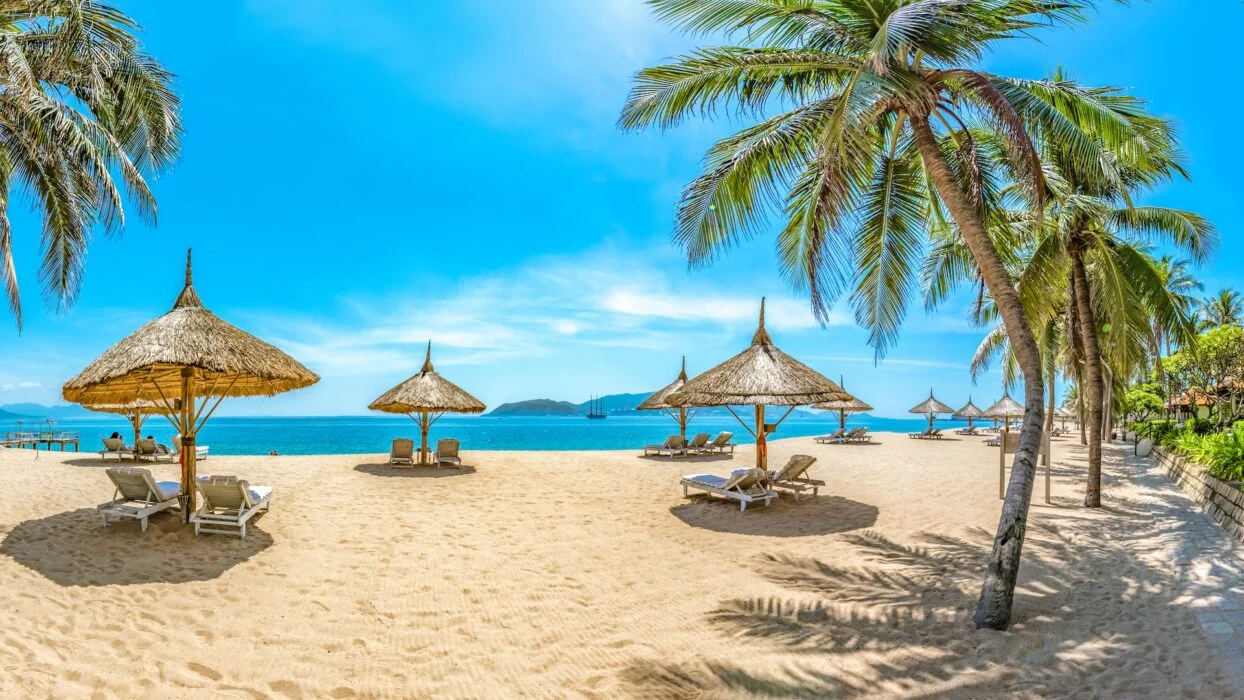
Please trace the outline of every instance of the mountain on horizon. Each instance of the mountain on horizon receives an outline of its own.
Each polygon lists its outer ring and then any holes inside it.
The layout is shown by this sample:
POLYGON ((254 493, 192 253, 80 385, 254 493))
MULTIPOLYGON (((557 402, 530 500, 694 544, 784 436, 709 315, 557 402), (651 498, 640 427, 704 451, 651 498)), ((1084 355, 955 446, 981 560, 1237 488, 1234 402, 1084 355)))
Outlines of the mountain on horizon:
POLYGON ((41 419, 52 418, 57 420, 86 418, 99 416, 97 414, 77 405, 71 404, 63 404, 51 406, 46 406, 35 403, 15 403, 0 405, 0 419, 7 419, 10 415, 14 419, 41 419))
MULTIPOLYGON (((546 416, 563 416, 586 415, 589 409, 590 399, 577 404, 565 401, 557 401, 549 399, 534 399, 529 400, 505 403, 491 410, 485 415, 546 416)), ((635 408, 654 392, 643 393, 624 393, 600 396, 596 399, 607 415, 615 416, 642 415, 660 415, 661 411, 639 411, 635 408)), ((706 407, 695 410, 697 415, 710 416, 730 416, 729 410, 724 407, 706 407)), ((806 418, 828 415, 816 414, 797 408, 790 416, 797 418, 806 418)))

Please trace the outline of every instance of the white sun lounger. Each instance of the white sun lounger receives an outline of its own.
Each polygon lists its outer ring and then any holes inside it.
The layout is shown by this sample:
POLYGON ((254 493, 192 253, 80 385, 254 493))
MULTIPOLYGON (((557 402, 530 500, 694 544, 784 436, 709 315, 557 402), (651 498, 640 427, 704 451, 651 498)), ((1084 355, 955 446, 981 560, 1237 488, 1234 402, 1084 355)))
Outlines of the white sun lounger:
POLYGON ((695 474, 682 476, 681 483, 686 498, 692 489, 702 491, 738 501, 742 513, 750 503, 761 502, 766 506, 779 495, 766 487, 767 474, 759 468, 734 470, 729 478, 710 474, 695 474))
POLYGON ((389 460, 389 464, 394 464, 403 463, 413 465, 414 461, 413 451, 414 449, 414 444, 413 439, 399 438, 393 440, 389 460))
POLYGON ((178 506, 181 489, 177 482, 156 482, 150 471, 144 468, 132 467, 112 467, 107 469, 106 473, 115 486, 114 499, 96 507, 101 513, 104 528, 109 525, 110 520, 128 518, 139 520, 141 531, 145 532, 148 525, 148 518, 155 513, 178 506))
POLYGON ((815 457, 804 455, 793 455, 782 469, 770 474, 769 485, 772 489, 790 492, 797 502, 809 490, 813 497, 817 497, 819 487, 825 485, 825 481, 815 480, 807 477, 806 473, 809 467, 816 461, 815 457))
POLYGON ((690 453, 694 452, 699 453, 707 450, 710 438, 710 434, 704 433, 697 434, 690 440, 686 446, 686 452, 690 453))
POLYGON ((724 453, 728 448, 731 453, 734 451, 735 445, 729 441, 734 437, 732 432, 722 431, 702 449, 703 452, 714 452, 724 453))
POLYGON ((847 442, 856 443, 872 443, 872 437, 868 433, 869 429, 866 425, 853 430, 847 437, 847 442))
POLYGON ((190 521, 194 523, 196 537, 202 532, 231 535, 245 539, 247 522, 255 515, 270 508, 273 492, 272 487, 252 486, 246 481, 233 476, 206 476, 198 478, 197 487, 203 499, 199 510, 190 515, 190 521))
POLYGON ((462 462, 459 453, 460 442, 456 439, 447 439, 438 440, 436 448, 436 461, 438 467, 443 464, 451 464, 461 468, 462 462))
POLYGON ((818 436, 814 438, 815 442, 822 444, 839 444, 846 439, 847 432, 843 427, 833 432, 834 433, 818 436))
POLYGON ((679 435, 670 435, 662 445, 646 445, 644 448, 644 457, 653 454, 660 456, 667 456, 674 457, 680 454, 686 454, 686 444, 683 438, 679 435))
POLYGON ((150 460, 154 462, 166 461, 167 462, 172 462, 176 459, 173 453, 166 448, 158 444, 152 439, 142 439, 137 441, 132 454, 135 460, 150 460))
POLYGON ((104 459, 109 455, 115 456, 120 460, 133 454, 133 450, 125 446, 123 438, 103 438, 102 440, 105 449, 99 451, 100 458, 104 459))

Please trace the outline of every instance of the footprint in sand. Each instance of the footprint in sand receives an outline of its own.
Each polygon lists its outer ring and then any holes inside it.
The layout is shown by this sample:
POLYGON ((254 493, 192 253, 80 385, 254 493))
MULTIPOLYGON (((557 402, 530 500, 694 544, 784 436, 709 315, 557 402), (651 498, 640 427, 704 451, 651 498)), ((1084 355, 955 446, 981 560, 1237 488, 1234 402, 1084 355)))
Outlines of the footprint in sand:
POLYGON ((217 671, 209 667, 193 662, 187 664, 188 669, 203 677, 213 681, 218 681, 222 679, 223 675, 217 671))

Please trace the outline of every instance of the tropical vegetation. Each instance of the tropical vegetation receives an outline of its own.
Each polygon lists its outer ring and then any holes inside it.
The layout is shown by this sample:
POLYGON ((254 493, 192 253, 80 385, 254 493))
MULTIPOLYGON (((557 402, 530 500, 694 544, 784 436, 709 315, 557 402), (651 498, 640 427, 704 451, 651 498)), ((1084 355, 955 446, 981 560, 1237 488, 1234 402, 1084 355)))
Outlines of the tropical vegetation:
POLYGON ((12 0, 0 4, 0 181, 0 273, 14 320, 21 329, 22 309, 9 213, 12 203, 28 197, 42 218, 40 279, 46 299, 60 310, 72 305, 81 286, 88 245, 97 229, 112 235, 123 229, 127 207, 144 220, 155 221, 157 205, 147 179, 169 167, 179 155, 181 130, 180 102, 172 87, 172 75, 140 46, 137 22, 113 6, 94 0, 59 2, 12 0))
MULTIPOLYGON (((706 156, 703 172, 686 187, 677 207, 673 238, 693 265, 708 265, 744 240, 776 229, 776 256, 788 283, 807 294, 815 313, 824 320, 832 304, 845 295, 880 358, 895 341, 914 298, 923 292, 925 306, 936 307, 965 285, 975 290, 974 320, 992 329, 977 359, 983 364, 1002 353, 1010 378, 1022 380, 1027 413, 975 617, 979 627, 1005 628, 1009 622, 1046 402, 1053 406, 1053 377, 1060 371, 1074 377, 1089 408, 1093 445, 1125 392, 1113 394, 1155 357, 1192 338, 1194 326, 1185 267, 1153 258, 1149 245, 1161 241, 1199 262, 1211 254, 1216 237, 1208 222, 1191 212, 1135 205, 1134 196, 1184 172, 1171 125, 1146 113, 1142 102, 1115 89, 1080 86, 1061 72, 1040 80, 998 75, 980 68, 981 55, 1003 40, 1029 37, 1036 29, 1081 21, 1092 1, 997 0, 953 3, 904 0, 649 0, 659 19, 692 34, 738 39, 733 45, 702 48, 638 72, 619 121, 623 129, 672 128, 692 118, 711 119, 724 112, 746 119, 749 125, 715 143, 706 156)), ((1094 448, 1085 505, 1099 504, 1100 456, 1094 448)))

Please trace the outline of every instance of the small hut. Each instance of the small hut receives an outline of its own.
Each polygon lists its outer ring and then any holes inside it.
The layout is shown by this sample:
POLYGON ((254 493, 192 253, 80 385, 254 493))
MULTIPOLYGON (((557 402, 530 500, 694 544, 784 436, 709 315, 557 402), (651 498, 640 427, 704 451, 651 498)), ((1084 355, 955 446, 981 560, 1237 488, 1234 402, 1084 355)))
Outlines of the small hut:
POLYGON ((985 417, 1003 420, 1004 432, 1009 432, 1009 425, 1010 419, 1015 418, 1022 417, 1025 412, 1024 407, 1010 397, 1008 393, 1004 393, 1004 397, 984 411, 983 416, 985 417))
POLYGON ((429 341, 423 366, 418 373, 384 393, 369 405, 369 409, 383 412, 408 415, 419 425, 421 437, 419 464, 426 465, 428 458, 428 434, 432 425, 447 412, 462 413, 482 413, 486 407, 483 403, 436 372, 431 361, 431 341, 429 341))
MULTIPOLYGON (((819 409, 837 411, 839 415, 839 428, 845 430, 846 414, 873 410, 872 406, 863 401, 851 395, 851 398, 814 404, 813 407, 819 409)), ((841 374, 839 384, 845 392, 845 386, 841 374)))
POLYGON ((968 430, 970 435, 973 428, 973 420, 983 417, 984 413, 980 408, 976 407, 972 401, 971 396, 969 396, 969 402, 954 413, 953 417, 967 420, 968 424, 968 430))
POLYGON ((934 397, 933 390, 930 389, 929 397, 909 410, 909 413, 927 415, 928 417, 928 429, 932 431, 935 418, 937 414, 954 414, 954 409, 934 397))
POLYGON ((756 440, 756 468, 767 468, 767 434, 775 431, 782 421, 798 406, 853 398, 834 382, 783 352, 775 346, 764 325, 764 301, 762 297, 758 326, 751 343, 744 351, 688 381, 682 388, 666 397, 666 402, 673 407, 724 406, 756 440), (777 422, 770 424, 765 421, 765 406, 787 406, 787 411, 777 422), (751 426, 735 412, 733 406, 754 406, 754 421, 751 426))
POLYGON ((114 414, 124 416, 131 425, 134 432, 134 445, 141 439, 142 429, 147 419, 151 416, 162 412, 162 407, 157 401, 139 400, 126 404, 96 405, 85 405, 84 407, 92 411, 114 414))
POLYGON ((169 312, 150 322, 113 346, 62 387, 64 399, 87 406, 127 405, 140 401, 156 402, 181 437, 182 469, 182 491, 185 501, 184 518, 196 509, 196 436, 225 397, 268 396, 313 385, 320 378, 281 350, 218 318, 204 306, 193 286, 191 252, 187 251, 185 285, 169 312))
POLYGON ((682 388, 686 383, 688 379, 685 366, 685 356, 683 356, 681 370, 675 381, 656 392, 636 407, 637 410, 659 410, 664 411, 678 423, 681 437, 686 440, 687 421, 694 416, 695 411, 691 411, 685 406, 672 406, 667 401, 668 397, 682 388))

